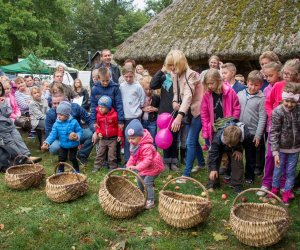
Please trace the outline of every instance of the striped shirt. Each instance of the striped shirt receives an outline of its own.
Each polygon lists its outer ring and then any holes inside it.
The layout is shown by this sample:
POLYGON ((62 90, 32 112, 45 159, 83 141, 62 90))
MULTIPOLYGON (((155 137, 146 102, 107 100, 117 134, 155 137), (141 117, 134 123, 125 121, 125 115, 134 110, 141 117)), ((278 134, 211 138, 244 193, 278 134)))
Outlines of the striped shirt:
POLYGON ((22 115, 26 113, 27 112, 29 112, 29 103, 32 99, 31 95, 27 94, 24 93, 19 91, 18 89, 15 94, 16 102, 20 110, 22 115))

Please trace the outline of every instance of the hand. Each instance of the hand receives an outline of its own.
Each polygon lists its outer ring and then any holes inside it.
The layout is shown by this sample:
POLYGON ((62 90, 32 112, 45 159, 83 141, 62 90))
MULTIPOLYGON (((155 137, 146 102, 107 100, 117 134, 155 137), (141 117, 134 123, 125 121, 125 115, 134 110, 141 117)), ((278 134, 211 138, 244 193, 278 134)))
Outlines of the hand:
POLYGON ((179 131, 179 130, 181 126, 182 119, 182 115, 178 114, 174 121, 173 122, 171 126, 171 131, 175 132, 179 131))
POLYGON ((103 138, 103 135, 100 133, 98 133, 98 138, 101 139, 103 138))
POLYGON ((166 73, 167 71, 165 66, 164 64, 161 70, 163 73, 166 73))
POLYGON ((44 152, 48 150, 49 146, 47 143, 43 143, 41 147, 41 151, 44 152))
POLYGON ((94 126, 95 129, 100 127, 95 123, 94 126))
POLYGON ((92 142, 94 146, 98 141, 98 136, 96 132, 94 132, 92 138, 92 142))
POLYGON ((180 104, 176 102, 173 102, 172 105, 174 111, 178 111, 180 107, 180 104))
POLYGON ((127 166, 128 169, 135 170, 136 168, 136 166, 132 166, 134 165, 130 166, 127 166))
POLYGON ((218 172, 216 171, 211 171, 209 175, 209 179, 212 180, 216 180, 218 177, 218 172))
POLYGON ((144 107, 142 110, 145 112, 150 112, 150 106, 146 106, 148 107, 144 107))
POLYGON ((124 127, 124 124, 118 124, 119 129, 123 131, 124 127))
POLYGON ((274 156, 275 167, 276 166, 278 168, 280 168, 280 160, 279 155, 278 155, 274 156))
POLYGON ((236 161, 241 161, 243 157, 243 154, 242 153, 238 151, 234 151, 232 156, 233 156, 236 161))
POLYGON ((149 111, 147 112, 158 112, 158 108, 152 107, 154 106, 149 106, 149 111))
POLYGON ((258 147, 260 142, 260 139, 255 137, 254 138, 253 142, 255 145, 255 147, 258 147))
POLYGON ((74 141, 78 139, 78 135, 76 133, 72 132, 71 134, 70 132, 69 139, 73 141, 74 141))
POLYGON ((117 137, 117 142, 120 142, 122 139, 122 137, 117 137))

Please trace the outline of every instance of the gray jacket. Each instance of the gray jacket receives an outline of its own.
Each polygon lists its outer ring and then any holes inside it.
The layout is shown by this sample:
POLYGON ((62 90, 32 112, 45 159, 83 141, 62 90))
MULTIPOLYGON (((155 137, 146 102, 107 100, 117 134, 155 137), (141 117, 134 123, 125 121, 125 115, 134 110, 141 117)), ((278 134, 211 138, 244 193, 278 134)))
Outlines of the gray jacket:
POLYGON ((273 110, 272 115, 272 121, 270 133, 270 139, 271 149, 273 156, 279 155, 279 152, 286 153, 295 153, 300 152, 300 104, 298 103, 297 105, 291 112, 286 110, 281 104, 273 110))
POLYGON ((29 104, 29 111, 31 122, 32 129, 35 129, 38 125, 40 120, 45 120, 47 109, 48 111, 48 104, 46 100, 42 97, 41 100, 41 102, 36 102, 38 101, 32 100, 29 104))
POLYGON ((246 124, 250 133, 250 134, 255 136, 255 138, 261 139, 262 135, 263 135, 267 119, 267 115, 265 109, 265 97, 261 90, 256 95, 252 95, 248 94, 247 89, 244 89, 237 94, 239 99, 240 105, 241 106, 240 121, 246 124))

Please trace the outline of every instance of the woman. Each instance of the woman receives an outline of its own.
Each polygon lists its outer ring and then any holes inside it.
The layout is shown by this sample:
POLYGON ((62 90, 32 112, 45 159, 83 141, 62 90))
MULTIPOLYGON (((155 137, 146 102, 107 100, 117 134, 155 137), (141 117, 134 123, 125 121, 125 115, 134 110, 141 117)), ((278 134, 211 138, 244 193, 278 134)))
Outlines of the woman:
MULTIPOLYGON (((173 90, 174 94, 173 101, 173 107, 174 111, 177 111, 177 115, 171 126, 171 130, 174 132, 178 132, 183 122, 183 117, 191 118, 190 127, 187 136, 187 140, 186 165, 182 176, 190 176, 193 165, 196 155, 200 156, 200 160, 198 168, 204 167, 205 163, 202 150, 199 141, 199 136, 202 126, 200 116, 200 109, 203 93, 203 87, 200 81, 199 74, 196 72, 190 69, 186 58, 183 52, 178 50, 173 50, 168 53, 165 61, 167 70, 171 72, 173 84, 173 90)), ((178 179, 177 183, 185 183, 186 179, 178 179)))
POLYGON ((89 96, 88 92, 83 86, 81 80, 77 78, 77 79, 74 80, 73 88, 75 92, 80 96, 78 97, 83 97, 82 103, 81 105, 84 109, 89 110, 90 105, 89 102, 89 96))

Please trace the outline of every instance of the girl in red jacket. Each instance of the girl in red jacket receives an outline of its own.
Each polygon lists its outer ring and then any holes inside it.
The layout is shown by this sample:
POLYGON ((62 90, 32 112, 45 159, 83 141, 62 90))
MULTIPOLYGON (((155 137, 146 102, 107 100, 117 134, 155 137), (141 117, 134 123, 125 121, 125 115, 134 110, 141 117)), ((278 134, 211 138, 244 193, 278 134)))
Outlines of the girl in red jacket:
MULTIPOLYGON (((126 165, 128 169, 137 170, 139 174, 144 181, 147 189, 147 200, 145 208, 150 209, 154 207, 154 188, 153 186, 155 178, 164 170, 164 166, 162 158, 156 150, 153 144, 153 139, 148 130, 144 129, 141 123, 138 119, 133 119, 128 125, 125 130, 125 134, 130 144, 130 157, 126 165)), ((138 185, 142 192, 143 190, 143 186, 138 179, 138 185)))
POLYGON ((122 134, 122 130, 118 127, 118 117, 117 113, 112 106, 112 99, 108 96, 105 95, 100 98, 98 102, 98 106, 96 109, 96 127, 95 129, 99 139, 100 139, 99 149, 97 152, 96 159, 95 159, 93 172, 97 172, 101 168, 104 161, 105 161, 106 152, 108 149, 108 158, 109 168, 112 169, 117 168, 116 155, 117 146, 117 142, 121 141, 122 134))

